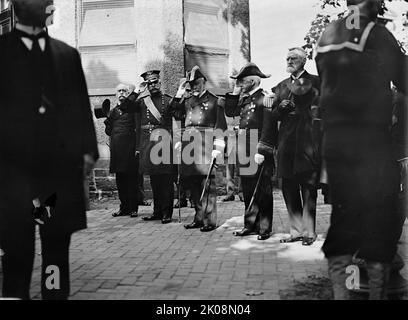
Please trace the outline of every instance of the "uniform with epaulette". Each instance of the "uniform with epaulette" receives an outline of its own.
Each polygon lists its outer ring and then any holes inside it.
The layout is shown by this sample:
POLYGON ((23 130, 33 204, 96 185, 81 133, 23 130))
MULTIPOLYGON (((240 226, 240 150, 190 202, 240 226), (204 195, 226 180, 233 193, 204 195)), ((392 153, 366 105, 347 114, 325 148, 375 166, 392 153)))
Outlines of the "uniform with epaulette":
MULTIPOLYGON (((213 150, 219 150, 221 154, 224 150, 225 144, 223 134, 227 127, 225 118, 224 109, 219 103, 219 98, 207 90, 205 90, 198 96, 192 95, 188 97, 175 97, 172 104, 173 114, 176 120, 185 121, 185 128, 183 133, 181 165, 181 175, 187 180, 190 187, 191 195, 192 199, 195 204, 195 215, 194 222, 184 227, 189 228, 201 228, 201 231, 212 231, 216 226, 217 221, 216 210, 216 189, 214 176, 215 174, 214 169, 211 175, 207 192, 201 202, 199 201, 213 158, 213 150)), ((194 67, 188 76, 187 82, 191 84, 200 79, 204 79, 204 84, 206 79, 198 67, 194 67)))
POLYGON ((392 100, 391 81, 402 95, 408 93, 407 73, 406 59, 393 35, 383 26, 376 24, 375 19, 380 7, 380 1, 355 0, 347 1, 349 5, 358 3, 363 11, 358 18, 352 20, 360 22, 360 28, 348 28, 350 16, 334 22, 328 26, 318 42, 316 50, 316 61, 321 81, 320 105, 324 107, 323 122, 324 131, 323 154, 326 164, 332 200, 332 209, 331 222, 323 248, 324 253, 329 262, 329 270, 335 290, 335 297, 341 299, 348 298, 348 292, 344 281, 349 276, 345 270, 352 262, 353 256, 365 260, 370 286, 370 299, 385 299, 390 265, 397 251, 398 241, 401 235, 404 218, 398 208, 399 175, 397 163, 394 158, 390 128, 392 116, 392 100))
MULTIPOLYGON (((268 132, 264 132, 265 116, 271 106, 270 98, 265 94, 264 90, 259 87, 241 95, 228 93, 225 99, 225 111, 227 116, 232 117, 239 116, 240 118, 237 147, 237 163, 241 180, 243 194, 245 205, 245 211, 244 226, 243 230, 233 233, 237 236, 245 236, 254 233, 259 234, 258 239, 263 240, 268 239, 272 230, 273 210, 273 194, 272 177, 275 167, 273 154, 273 150, 276 144, 277 132, 276 122, 268 127, 268 132), (254 162, 254 155, 252 149, 258 154, 262 154, 265 158, 264 162, 262 163, 263 169, 254 162), (262 173, 258 189, 256 192, 252 206, 249 208, 250 203, 257 185, 258 177, 262 173), (259 140, 263 132, 265 143, 259 140), (241 161, 246 158, 248 163, 241 161)), ((231 78, 241 80, 249 76, 256 76, 262 78, 270 77, 261 72, 255 64, 249 62, 236 76, 231 78)))
POLYGON ((147 85, 145 91, 140 93, 136 101, 136 117, 137 121, 136 134, 138 138, 136 149, 140 152, 139 161, 139 169, 141 174, 149 175, 153 194, 153 198, 154 210, 152 215, 142 219, 145 220, 162 220, 162 223, 170 223, 172 218, 174 195, 174 181, 176 172, 176 168, 173 163, 172 150, 172 116, 170 112, 170 96, 161 92, 159 78, 160 71, 155 70, 145 72, 141 75, 144 79, 147 85))

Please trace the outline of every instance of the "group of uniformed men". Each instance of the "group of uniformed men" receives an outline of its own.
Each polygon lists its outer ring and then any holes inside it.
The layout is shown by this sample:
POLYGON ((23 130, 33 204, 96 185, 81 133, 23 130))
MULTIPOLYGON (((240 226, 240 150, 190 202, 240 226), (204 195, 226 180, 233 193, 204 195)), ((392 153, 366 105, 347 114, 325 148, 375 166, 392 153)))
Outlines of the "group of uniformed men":
POLYGON ((315 242, 315 220, 317 189, 320 164, 318 134, 313 135, 313 120, 318 118, 317 107, 314 103, 318 95, 319 83, 317 76, 312 76, 305 71, 306 53, 302 48, 291 48, 288 53, 287 66, 291 76, 272 89, 271 95, 261 88, 261 79, 268 78, 254 63, 247 63, 237 75, 230 76, 236 82, 233 92, 220 96, 213 95, 206 87, 207 78, 198 66, 193 67, 182 80, 176 95, 172 97, 161 92, 160 70, 151 70, 140 75, 144 80, 136 93, 128 85, 120 84, 117 88, 118 105, 110 111, 106 121, 106 133, 110 135, 111 161, 111 172, 116 173, 117 184, 121 205, 120 210, 112 215, 138 217, 137 180, 138 174, 149 175, 153 194, 153 213, 142 220, 161 220, 164 224, 172 222, 174 186, 177 176, 190 191, 195 210, 194 221, 184 227, 188 229, 199 228, 202 232, 213 231, 217 226, 217 215, 215 175, 216 163, 223 163, 227 144, 230 151, 227 165, 231 163, 236 164, 241 181, 245 210, 244 229, 233 233, 238 237, 257 233, 259 241, 269 239, 272 229, 273 207, 273 192, 272 177, 275 171, 274 150, 278 146, 278 176, 283 179, 283 192, 290 216, 291 236, 281 242, 302 241, 305 246, 315 242), (169 153, 168 162, 154 161, 152 152, 157 150, 160 144, 163 153, 169 153), (228 133, 226 117, 239 117, 239 129, 228 133), (278 133, 278 120, 282 124, 278 133))

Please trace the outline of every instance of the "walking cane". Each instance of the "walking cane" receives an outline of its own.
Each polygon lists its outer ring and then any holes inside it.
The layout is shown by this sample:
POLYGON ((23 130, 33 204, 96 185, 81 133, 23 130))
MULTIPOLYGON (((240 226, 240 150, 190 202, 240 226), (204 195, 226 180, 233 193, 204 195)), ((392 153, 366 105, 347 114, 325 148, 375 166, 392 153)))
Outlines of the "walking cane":
POLYGON ((216 158, 213 158, 211 164, 210 168, 207 175, 203 189, 201 195, 199 202, 201 202, 203 198, 207 188, 207 184, 209 179, 210 179, 211 173, 214 167, 216 167, 216 158))
POLYGON ((257 181, 252 197, 249 205, 247 210, 248 212, 251 208, 255 199, 260 182, 261 179, 263 174, 264 168, 264 163, 262 163, 261 168, 257 181))

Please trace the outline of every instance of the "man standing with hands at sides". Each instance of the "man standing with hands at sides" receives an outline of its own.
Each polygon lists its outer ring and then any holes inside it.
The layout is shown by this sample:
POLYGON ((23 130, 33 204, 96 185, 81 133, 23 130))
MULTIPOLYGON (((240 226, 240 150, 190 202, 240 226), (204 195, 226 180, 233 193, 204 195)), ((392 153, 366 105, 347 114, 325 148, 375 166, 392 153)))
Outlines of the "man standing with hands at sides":
POLYGON ((130 215, 132 217, 137 217, 138 213, 138 190, 139 186, 138 175, 138 161, 136 153, 136 123, 133 104, 134 93, 130 96, 128 85, 120 84, 116 87, 117 106, 111 110, 108 117, 105 121, 105 132, 110 138, 110 151, 111 155, 110 162, 110 172, 116 174, 116 181, 120 203, 120 209, 111 215, 114 217, 130 215))
POLYGON ((318 77, 310 74, 304 69, 307 58, 306 52, 301 48, 291 48, 287 56, 287 71, 291 76, 279 83, 273 90, 276 94, 273 105, 273 112, 275 121, 280 121, 279 132, 277 162, 277 168, 278 178, 282 178, 282 191, 289 216, 290 228, 290 237, 280 240, 283 244, 302 240, 302 245, 311 245, 316 239, 315 227, 316 221, 316 205, 320 168, 319 142, 312 136, 312 123, 318 116, 317 98, 308 101, 307 106, 302 103, 295 103, 296 95, 291 90, 291 86, 302 86, 306 82, 312 85, 313 91, 318 92, 320 86, 318 77))
POLYGON ((160 70, 148 70, 140 76, 144 79, 145 87, 141 89, 136 101, 136 110, 137 124, 136 132, 137 136, 137 149, 140 153, 139 168, 139 172, 145 175, 149 175, 152 189, 154 210, 152 215, 142 218, 146 221, 161 220, 163 224, 171 223, 172 219, 174 196, 174 189, 173 184, 176 172, 176 168, 172 160, 172 142, 171 138, 172 128, 172 116, 170 112, 170 104, 171 97, 161 91, 160 70), (162 159, 167 159, 169 163, 161 163, 155 161, 159 155, 154 153, 154 149, 159 142, 163 145, 162 153, 163 151, 162 159), (166 152, 170 153, 167 158, 166 152))
MULTIPOLYGON (((408 91, 407 74, 407 60, 393 35, 383 26, 376 24, 376 19, 382 4, 382 0, 348 0, 347 4, 353 8, 354 17, 349 16, 334 22, 327 27, 317 44, 316 51, 316 61, 321 81, 320 105, 324 107, 324 131, 323 156, 325 160, 332 199, 332 211, 329 231, 323 246, 323 252, 328 260, 329 274, 332 282, 335 299, 350 299, 349 292, 347 287, 348 267, 353 264, 354 258, 363 259, 367 270, 370 299, 386 299, 390 269, 390 265, 397 251, 397 245, 401 235, 404 218, 402 211, 398 210, 399 172, 398 164, 394 157, 390 129, 392 114, 392 100, 391 81, 399 92, 406 95, 408 91), (350 19, 360 22, 359 28, 349 28, 350 19)), ((407 158, 400 158, 399 162, 402 169, 406 169, 407 158)))
POLYGON ((251 149, 251 131, 257 133, 256 137, 258 142, 256 154, 250 154, 250 165, 239 162, 240 158, 239 156, 237 162, 241 179, 245 207, 244 228, 240 231, 234 232, 234 236, 246 236, 254 233, 258 234, 258 240, 265 240, 269 238, 272 230, 273 210, 273 192, 272 177, 274 170, 273 150, 276 144, 277 132, 276 122, 271 123, 268 127, 268 132, 264 132, 266 122, 268 113, 272 106, 272 99, 266 95, 260 86, 261 82, 261 78, 267 78, 270 76, 263 74, 255 63, 247 63, 236 76, 230 77, 237 80, 233 93, 226 95, 225 108, 226 115, 230 117, 240 116, 239 131, 239 135, 245 135, 244 139, 238 137, 238 154, 248 154, 251 149), (250 170, 254 161, 256 165, 255 170, 250 170), (263 141, 258 141, 262 134, 265 137, 263 141), (255 192, 256 193, 252 205, 251 200, 255 192), (259 186, 256 188, 259 177, 259 186))
MULTIPOLYGON (((224 111, 224 109, 220 104, 218 98, 206 89, 206 78, 202 73, 199 67, 195 66, 187 75, 187 81, 181 84, 176 96, 173 100, 172 105, 173 116, 179 121, 185 120, 185 131, 183 135, 183 147, 185 147, 188 142, 189 146, 194 146, 192 159, 186 159, 190 157, 190 152, 185 152, 183 148, 181 163, 181 175, 188 180, 191 192, 192 199, 195 205, 195 216, 193 222, 184 226, 187 229, 199 228, 203 232, 208 232, 216 229, 217 225, 216 189, 214 175, 215 177, 215 167, 213 170, 210 177, 209 185, 202 200, 200 201, 201 194, 206 182, 206 177, 209 171, 213 159, 220 159, 223 154, 225 143, 223 134, 227 127, 224 111), (193 143, 184 140, 188 137, 193 138, 193 143), (191 94, 185 90, 188 84, 191 89, 191 94)), ((177 142, 175 148, 181 150, 182 142, 177 142)))
POLYGON ((77 50, 47 35, 46 22, 50 17, 50 8, 53 4, 53 0, 12 0, 17 21, 14 31, 0 37, 0 108, 0 178, 2 182, 0 189, 0 246, 4 252, 2 258, 3 281, 2 296, 8 298, 30 299, 30 286, 35 250, 35 221, 39 222, 42 259, 41 295, 44 300, 68 299, 70 292, 69 267, 69 248, 72 233, 86 228, 86 220, 83 179, 98 158, 98 152, 94 126, 85 79, 77 50), (59 286, 48 279, 52 274, 58 277, 59 286), (53 204, 46 202, 50 197, 54 198, 53 204))

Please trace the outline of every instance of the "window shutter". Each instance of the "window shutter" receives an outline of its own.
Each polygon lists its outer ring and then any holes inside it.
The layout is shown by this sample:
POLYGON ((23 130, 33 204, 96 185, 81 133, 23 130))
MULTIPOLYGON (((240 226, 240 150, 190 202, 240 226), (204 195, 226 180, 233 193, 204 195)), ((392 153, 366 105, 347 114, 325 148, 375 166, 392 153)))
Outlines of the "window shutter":
POLYGON ((0 34, 3 34, 11 31, 12 27, 12 13, 11 9, 7 9, 0 13, 0 34))
POLYGON ((78 47, 81 54, 84 70, 90 94, 93 95, 99 95, 112 94, 115 88, 120 82, 129 83, 135 83, 137 79, 136 52, 135 25, 134 0, 96 1, 83 0, 82 13, 83 18, 78 47))
POLYGON ((185 0, 184 7, 185 41, 185 57, 187 69, 191 69, 194 65, 198 65, 208 79, 208 86, 213 89, 212 91, 216 93, 221 89, 227 89, 229 84, 228 79, 229 54, 228 25, 225 14, 226 10, 224 1, 216 0, 205 1, 191 0, 185 0))

